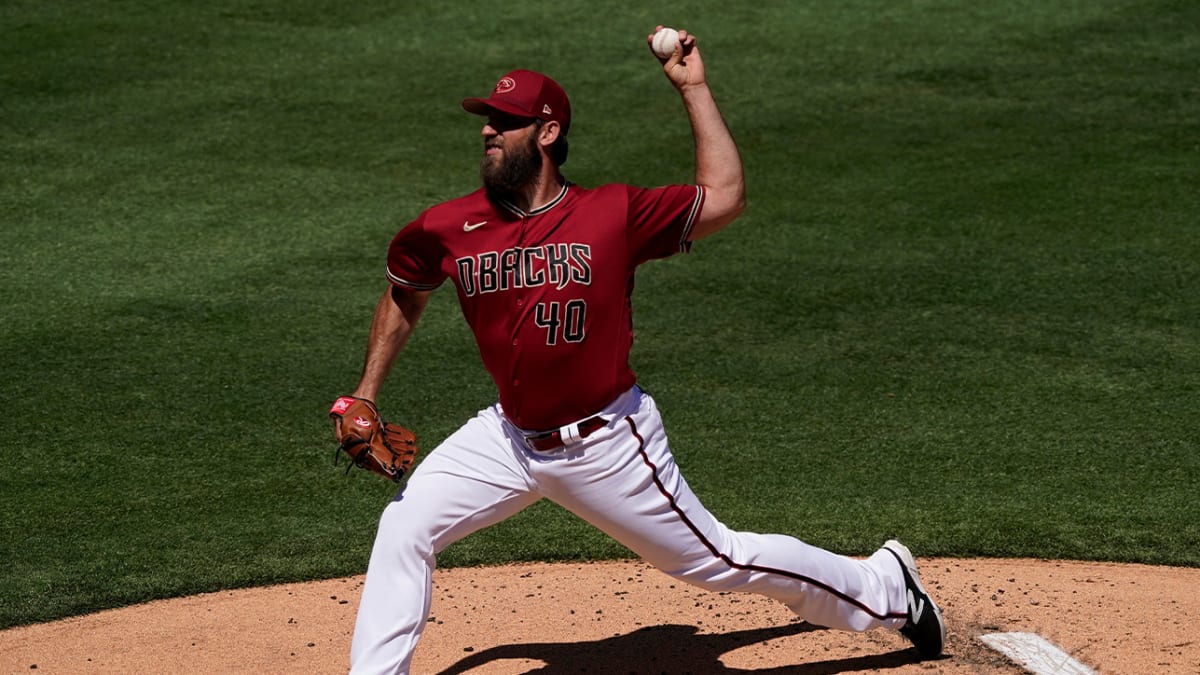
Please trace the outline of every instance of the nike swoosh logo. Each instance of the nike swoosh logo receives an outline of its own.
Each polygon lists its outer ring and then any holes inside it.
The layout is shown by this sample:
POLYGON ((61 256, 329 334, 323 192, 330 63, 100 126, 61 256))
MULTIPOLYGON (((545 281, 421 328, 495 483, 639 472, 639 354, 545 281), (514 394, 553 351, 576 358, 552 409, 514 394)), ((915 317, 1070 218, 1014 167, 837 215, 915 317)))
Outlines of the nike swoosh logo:
POLYGON ((479 228, 486 224, 487 220, 472 224, 468 221, 464 221, 463 229, 465 232, 469 232, 479 228))
POLYGON ((908 594, 908 598, 909 610, 912 624, 916 624, 919 622, 925 607, 925 602, 923 598, 918 604, 915 598, 913 591, 909 589, 908 594))

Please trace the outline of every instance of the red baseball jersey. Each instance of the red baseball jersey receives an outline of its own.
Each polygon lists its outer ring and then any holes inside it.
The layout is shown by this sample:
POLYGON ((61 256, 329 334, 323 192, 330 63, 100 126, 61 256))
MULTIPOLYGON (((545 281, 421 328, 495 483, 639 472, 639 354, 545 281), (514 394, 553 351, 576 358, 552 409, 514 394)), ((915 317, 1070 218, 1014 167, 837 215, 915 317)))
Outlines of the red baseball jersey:
POLYGON ((428 209, 396 234, 388 250, 387 277, 394 284, 413 289, 432 290, 448 278, 454 281, 464 316, 475 336, 484 365, 496 383, 504 413, 520 428, 545 431, 592 415, 637 381, 627 361, 633 341, 631 305, 635 268, 643 262, 689 250, 691 229, 706 196, 703 187, 682 185, 648 189, 616 184, 587 189, 568 183, 552 202, 526 213, 511 203, 489 201, 483 189, 428 209))

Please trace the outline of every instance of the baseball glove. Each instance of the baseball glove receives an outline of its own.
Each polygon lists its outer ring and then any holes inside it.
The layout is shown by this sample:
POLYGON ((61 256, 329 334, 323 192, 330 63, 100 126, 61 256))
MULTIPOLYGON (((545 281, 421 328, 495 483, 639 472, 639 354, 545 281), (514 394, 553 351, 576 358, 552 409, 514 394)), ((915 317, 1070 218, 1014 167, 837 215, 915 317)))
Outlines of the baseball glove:
POLYGON ((336 465, 339 452, 345 452, 351 459, 350 466, 359 466, 399 483, 414 462, 418 450, 414 434, 404 427, 382 421, 376 406, 372 401, 351 396, 342 396, 335 401, 329 414, 334 423, 335 436, 339 443, 334 459, 336 465))

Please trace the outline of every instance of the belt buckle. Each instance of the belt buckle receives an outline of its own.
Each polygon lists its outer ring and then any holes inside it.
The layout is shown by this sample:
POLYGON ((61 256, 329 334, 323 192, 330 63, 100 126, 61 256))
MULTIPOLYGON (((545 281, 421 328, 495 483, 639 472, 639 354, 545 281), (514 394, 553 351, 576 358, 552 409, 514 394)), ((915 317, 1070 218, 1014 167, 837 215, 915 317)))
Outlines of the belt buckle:
POLYGON ((569 447, 577 444, 608 424, 603 417, 597 415, 576 423, 565 426, 561 428, 524 437, 525 443, 532 451, 542 454, 556 454, 563 451, 569 447))
POLYGON ((557 430, 524 437, 527 446, 533 451, 540 454, 554 454, 561 451, 566 448, 566 444, 562 442, 561 433, 557 430))

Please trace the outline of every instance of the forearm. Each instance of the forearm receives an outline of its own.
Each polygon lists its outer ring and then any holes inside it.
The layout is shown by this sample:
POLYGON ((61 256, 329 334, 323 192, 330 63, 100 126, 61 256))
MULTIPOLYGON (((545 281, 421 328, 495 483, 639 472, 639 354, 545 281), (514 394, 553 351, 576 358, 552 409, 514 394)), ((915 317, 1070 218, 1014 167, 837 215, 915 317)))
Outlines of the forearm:
POLYGON ((390 287, 382 296, 377 305, 370 329, 362 374, 353 395, 357 397, 375 401, 382 386, 400 353, 403 349, 428 301, 429 293, 404 290, 398 287, 390 287))
MULTIPOLYGON (((722 116, 708 84, 703 61, 694 36, 679 30, 680 45, 668 60, 659 57, 666 75, 681 96, 692 129, 695 149, 694 182, 706 189, 703 207, 691 230, 690 238, 694 240, 707 236, 721 229, 738 217, 747 208, 743 167, 736 143, 722 116)), ((647 41, 653 43, 653 35, 647 41)))
POLYGON ((695 146, 695 182, 707 188, 712 192, 719 192, 727 196, 730 201, 744 208, 745 198, 745 187, 743 167, 738 149, 707 84, 686 86, 680 91, 691 125, 695 146))

